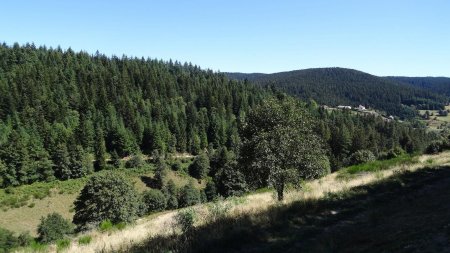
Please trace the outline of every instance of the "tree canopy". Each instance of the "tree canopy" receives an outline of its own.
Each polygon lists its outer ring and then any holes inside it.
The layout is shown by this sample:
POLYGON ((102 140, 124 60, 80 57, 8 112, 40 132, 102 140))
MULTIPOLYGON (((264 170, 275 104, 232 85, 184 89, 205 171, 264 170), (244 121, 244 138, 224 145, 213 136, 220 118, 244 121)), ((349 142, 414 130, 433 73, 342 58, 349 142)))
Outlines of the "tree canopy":
POLYGON ((327 173, 330 167, 327 157, 323 148, 322 142, 319 136, 312 131, 312 118, 304 108, 296 101, 286 97, 281 99, 273 99, 267 100, 249 114, 243 132, 243 142, 242 159, 244 171, 247 176, 247 181, 251 183, 255 187, 259 187, 270 185, 277 189, 278 199, 282 200, 285 187, 288 183, 298 184, 302 178, 304 179, 317 177, 327 173))

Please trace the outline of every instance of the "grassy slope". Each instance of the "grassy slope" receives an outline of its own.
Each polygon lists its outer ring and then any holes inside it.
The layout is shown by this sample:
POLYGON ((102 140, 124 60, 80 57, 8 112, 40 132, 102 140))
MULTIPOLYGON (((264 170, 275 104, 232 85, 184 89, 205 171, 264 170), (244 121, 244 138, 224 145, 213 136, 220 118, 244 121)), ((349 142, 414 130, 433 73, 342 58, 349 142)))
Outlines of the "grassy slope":
MULTIPOLYGON (((11 205, 2 204, 0 211, 0 227, 5 228, 17 233, 30 231, 34 236, 41 217, 53 212, 59 213, 69 220, 73 218, 73 203, 79 192, 87 181, 87 178, 81 178, 64 181, 56 181, 48 183, 38 183, 16 187, 8 190, 12 193, 8 193, 4 189, 0 189, 0 202, 15 199, 24 199, 23 205, 18 202, 15 207, 11 205)), ((147 168, 135 169, 125 169, 121 170, 134 184, 137 190, 141 192, 149 189, 145 179, 153 178, 153 166, 147 168)), ((191 179, 184 171, 176 172, 169 170, 167 180, 172 179, 179 188, 188 183, 191 179)), ((204 187, 204 182, 201 184, 196 183, 195 185, 200 188, 204 187)), ((189 164, 189 161, 181 166, 186 169, 189 164)))
MULTIPOLYGON (((336 172, 323 178, 306 183, 302 192, 293 191, 287 194, 285 203, 280 204, 275 201, 273 193, 269 192, 258 193, 227 201, 232 208, 227 212, 227 219, 214 222, 208 222, 211 209, 209 205, 200 205, 195 207, 199 216, 198 234, 194 234, 194 241, 209 242, 198 246, 200 250, 217 250, 240 252, 256 251, 277 252, 281 250, 290 250, 297 253, 300 249, 328 252, 333 251, 345 251, 351 237, 346 239, 335 237, 340 234, 345 235, 353 231, 355 238, 359 235, 360 242, 355 246, 364 246, 367 239, 374 247, 377 238, 368 233, 376 233, 365 226, 374 226, 379 222, 382 229, 383 222, 390 222, 403 215, 400 211, 406 208, 392 209, 392 216, 389 210, 390 206, 402 201, 414 201, 415 198, 403 199, 421 186, 432 185, 436 182, 447 177, 447 174, 439 174, 433 179, 427 180, 428 176, 435 174, 434 170, 423 170, 427 173, 418 172, 411 177, 368 186, 360 188, 353 188, 379 181, 385 178, 397 178, 409 171, 420 171, 427 166, 440 166, 450 163, 450 151, 435 155, 422 155, 412 164, 397 164, 393 167, 373 172, 366 172, 341 180, 336 172), (361 233, 359 226, 369 232, 361 233), (390 201, 388 205, 384 205, 385 201, 390 201), (397 193, 388 195, 391 191, 397 193), (334 237, 340 241, 334 242, 334 237)), ((89 245, 81 246, 77 244, 75 238, 68 252, 97 252, 103 249, 119 249, 125 252, 160 252, 164 248, 186 249, 190 246, 179 242, 185 240, 172 233, 175 211, 168 211, 140 219, 134 225, 113 233, 103 234, 95 231, 89 232, 93 239, 89 245)), ((437 186, 444 194, 448 189, 438 187, 446 184, 442 181, 437 186)), ((408 209, 424 203, 411 203, 408 209)), ((436 199, 435 208, 439 206, 438 202, 445 199, 436 199)), ((437 172, 450 170, 442 167, 437 172)), ((429 195, 424 195, 423 200, 427 199, 429 195)), ((394 233, 404 233, 400 230, 394 233)))
MULTIPOLYGON (((325 193, 324 198, 298 198, 285 205, 273 205, 256 213, 235 215, 199 227, 190 235, 191 243, 185 243, 184 237, 176 235, 155 237, 138 246, 123 250, 133 252, 155 252, 165 249, 180 250, 189 249, 193 252, 205 252, 214 249, 214 252, 414 252, 450 252, 450 169, 449 165, 440 167, 436 165, 449 163, 448 154, 444 157, 423 156, 420 160, 424 162, 421 166, 411 165, 407 168, 399 167, 384 172, 377 176, 378 180, 367 180, 353 181, 354 188, 344 187, 333 193, 325 193), (431 158, 437 167, 416 170, 429 162, 431 158)), ((317 188, 310 188, 313 193, 317 188)), ((319 188, 317 184, 310 186, 319 188)))
MULTIPOLYGON (((448 126, 450 122, 450 114, 447 116, 439 116, 439 114, 437 110, 419 110, 419 114, 422 115, 424 115, 426 111, 430 111, 429 112, 434 114, 432 117, 431 115, 429 120, 420 119, 429 127, 429 128, 435 130, 440 128, 438 127, 441 127, 448 126)), ((445 109, 448 110, 450 109, 450 106, 445 106, 445 109)))

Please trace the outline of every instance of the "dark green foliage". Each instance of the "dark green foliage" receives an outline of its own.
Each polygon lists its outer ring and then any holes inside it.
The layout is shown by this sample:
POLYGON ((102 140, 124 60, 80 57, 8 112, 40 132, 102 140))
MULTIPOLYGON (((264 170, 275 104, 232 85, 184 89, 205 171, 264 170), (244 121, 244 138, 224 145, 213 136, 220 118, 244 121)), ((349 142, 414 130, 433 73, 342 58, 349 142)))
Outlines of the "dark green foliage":
POLYGON ((65 180, 71 178, 72 174, 71 169, 71 165, 70 160, 69 153, 65 144, 61 144, 56 147, 56 151, 53 157, 53 161, 55 165, 54 172, 55 170, 55 176, 59 179, 65 180))
POLYGON ((344 105, 357 106, 361 104, 367 106, 386 112, 391 115, 395 115, 402 118, 412 118, 416 116, 416 111, 410 106, 414 106, 420 109, 444 109, 444 104, 448 102, 448 98, 428 90, 410 86, 397 81, 375 76, 358 71, 349 69, 337 68, 323 68, 319 69, 309 69, 271 74, 236 74, 230 73, 228 76, 242 80, 246 79, 262 86, 272 86, 294 96, 307 100, 311 98, 320 104, 332 106, 344 105))
POLYGON ((38 230, 39 240, 42 242, 53 242, 57 240, 62 239, 67 235, 73 233, 73 225, 59 214, 57 213, 52 213, 45 217, 42 217, 39 225, 38 226, 38 230))
POLYGON ((163 191, 166 196, 167 202, 167 209, 177 209, 178 207, 178 192, 173 180, 169 180, 163 191))
POLYGON ((25 247, 31 244, 34 240, 34 239, 30 234, 28 231, 22 233, 17 237, 18 245, 22 247, 25 247))
POLYGON ((202 179, 206 177, 209 171, 210 166, 210 162, 208 157, 204 152, 196 157, 194 161, 189 167, 189 174, 193 177, 198 179, 202 179))
POLYGON ((83 177, 93 172, 93 164, 89 157, 80 145, 78 145, 69 151, 70 159, 70 164, 71 178, 78 178, 83 177))
POLYGON ((215 183, 212 181, 208 181, 204 190, 206 197, 207 201, 213 201, 217 199, 217 189, 215 183))
POLYGON ((348 165, 354 165, 368 162, 373 161, 375 161, 376 158, 374 154, 369 150, 358 150, 349 157, 349 160, 348 165))
POLYGON ((442 151, 444 146, 442 142, 438 141, 433 141, 435 142, 430 143, 426 149, 425 152, 428 154, 435 154, 442 151))
POLYGON ((7 177, 7 171, 8 169, 6 164, 0 159, 0 187, 2 187, 2 188, 7 186, 7 180, 6 175, 7 177))
POLYGON ((87 183, 74 203, 75 207, 75 214, 72 222, 77 225, 81 229, 87 228, 91 225, 95 226, 102 221, 107 219, 115 224, 121 222, 128 222, 132 221, 137 217, 140 199, 132 184, 129 182, 120 174, 110 171, 92 176, 87 183))
POLYGON ((255 188, 264 187, 270 185, 274 187, 277 191, 279 201, 283 199, 283 193, 285 188, 288 183, 298 184, 301 178, 306 179, 319 177, 329 171, 330 166, 326 155, 322 147, 321 139, 312 130, 312 118, 299 102, 289 98, 267 100, 248 115, 246 124, 242 132, 243 142, 241 165, 246 176, 247 181, 255 188))
POLYGON ((101 128, 98 128, 96 134, 96 139, 94 147, 96 163, 96 170, 101 170, 106 169, 106 149, 103 131, 101 128))
POLYGON ((194 205, 201 203, 200 195, 200 191, 194 187, 194 183, 190 181, 190 183, 183 187, 180 193, 179 202, 178 200, 179 206, 180 207, 186 207, 194 205))
POLYGON ((247 185, 244 174, 241 171, 238 166, 235 154, 231 151, 228 151, 227 148, 221 148, 213 153, 211 161, 211 169, 210 174, 213 178, 215 185, 217 188, 217 193, 225 197, 237 195, 238 196, 243 194, 247 189, 247 185))
POLYGON ((158 159, 156 162, 155 176, 154 177, 156 184, 155 186, 160 189, 162 189, 163 188, 165 179, 167 175, 167 165, 165 160, 161 157, 162 158, 158 158, 158 159))
POLYGON ((167 205, 167 201, 166 196, 160 191, 162 190, 150 189, 152 190, 148 190, 143 193, 143 200, 147 208, 147 213, 155 212, 164 210, 165 209, 167 205))
POLYGON ((125 167, 128 168, 138 168, 142 167, 145 163, 145 161, 143 159, 141 154, 135 154, 126 162, 125 167))
POLYGON ((115 151, 121 158, 140 151, 150 155, 155 149, 162 153, 179 152, 199 153, 212 143, 216 146, 236 146, 238 120, 252 107, 268 95, 266 91, 245 83, 230 80, 223 74, 201 69, 197 66, 175 62, 164 62, 159 60, 123 57, 107 57, 101 54, 91 55, 84 52, 77 53, 72 50, 51 49, 26 45, 9 46, 1 43, 0 48, 0 144, 0 158, 7 167, 1 175, 3 187, 53 180, 55 172, 62 179, 77 177, 85 173, 80 165, 73 175, 67 165, 74 147, 80 146, 86 154, 95 154, 95 170, 107 169, 106 157, 115 151))
POLYGON ((115 150, 114 149, 111 153, 111 162, 114 168, 120 168, 122 163, 121 160, 120 156, 119 156, 115 150))
MULTIPOLYGON (((388 79, 404 83, 405 84, 420 88, 440 94, 444 94, 448 96, 450 96, 450 78, 446 77, 387 77, 387 79, 388 79)), ((421 107, 425 110, 432 110, 433 108, 432 107, 428 108, 426 108, 423 106, 421 107)))
POLYGON ((194 224, 198 218, 196 211, 191 208, 188 209, 179 211, 176 215, 175 218, 176 223, 180 228, 183 233, 186 234, 190 233, 193 229, 194 228, 194 224))
POLYGON ((177 160, 171 165, 171 169, 174 171, 180 171, 182 169, 182 165, 180 161, 178 160, 177 160))
POLYGON ((18 240, 14 235, 14 233, 6 229, 0 227, 0 253, 6 252, 5 253, 12 251, 10 250, 12 249, 19 246, 18 240))

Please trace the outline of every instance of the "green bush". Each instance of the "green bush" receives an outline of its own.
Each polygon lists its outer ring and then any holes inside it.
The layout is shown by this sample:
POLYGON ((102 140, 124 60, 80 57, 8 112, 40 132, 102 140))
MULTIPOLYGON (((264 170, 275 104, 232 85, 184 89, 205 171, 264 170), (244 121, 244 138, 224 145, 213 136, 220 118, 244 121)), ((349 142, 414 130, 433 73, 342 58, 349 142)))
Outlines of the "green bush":
POLYGON ((143 194, 143 200, 147 209, 147 213, 155 212, 164 210, 166 208, 167 200, 165 196, 160 190, 152 189, 151 190, 145 191, 143 194))
POLYGON ((189 174, 193 177, 199 179, 206 177, 209 171, 210 167, 210 162, 208 156, 204 153, 201 154, 195 158, 194 162, 189 166, 189 174))
POLYGON ((435 142, 430 143, 427 148, 426 147, 425 153, 430 154, 435 154, 441 152, 443 149, 443 143, 438 141, 433 141, 435 142))
POLYGON ((131 183, 122 175, 113 171, 105 171, 107 172, 92 176, 87 183, 74 203, 75 209, 75 214, 73 220, 74 224, 78 225, 79 230, 97 226, 101 222, 105 220, 109 220, 114 224, 121 222, 130 222, 137 218, 139 209, 140 199, 138 194, 131 183))
POLYGON ((187 233, 191 231, 194 227, 194 224, 197 219, 197 215, 195 211, 191 208, 188 209, 180 211, 176 214, 175 219, 177 225, 181 230, 183 233, 187 233))
POLYGON ((114 227, 118 229, 119 230, 123 230, 126 226, 127 224, 124 222, 119 222, 117 225, 116 223, 114 227))
POLYGON ((101 232, 108 232, 113 230, 114 228, 114 224, 109 220, 105 220, 103 221, 99 224, 99 228, 101 232))
POLYGON ((14 236, 13 232, 10 231, 6 229, 0 228, 0 252, 10 252, 10 250, 14 248, 19 246, 18 239, 14 236))
POLYGON ((141 154, 137 154, 135 155, 134 155, 125 163, 125 167, 128 168, 138 168, 143 166, 145 162, 144 161, 141 154))
POLYGON ((208 181, 206 185, 205 191, 206 197, 208 201, 213 201, 218 198, 217 193, 217 189, 215 183, 212 181, 208 181))
POLYGON ((174 171, 178 171, 182 170, 182 165, 180 161, 178 160, 177 160, 171 165, 171 169, 174 171))
POLYGON ((390 150, 386 153, 380 154, 380 159, 386 160, 396 158, 405 154, 405 152, 402 148, 397 146, 397 147, 394 148, 390 150))
POLYGON ((78 240, 78 244, 81 245, 87 245, 91 243, 92 239, 93 238, 89 235, 84 235, 86 236, 81 236, 78 240))
POLYGON ((358 150, 349 157, 348 165, 353 165, 365 163, 373 161, 377 160, 376 159, 375 155, 369 150, 358 150))
POLYGON ((46 217, 42 217, 39 225, 38 226, 38 230, 39 240, 42 242, 52 242, 57 240, 62 239, 67 235, 73 233, 73 227, 71 223, 65 219, 58 213, 52 213, 46 217))
POLYGON ((34 240, 34 239, 30 234, 29 232, 23 232, 18 236, 17 241, 18 239, 18 245, 23 247, 31 245, 31 244, 34 240))
POLYGON ((195 205, 201 202, 199 190, 194 187, 193 182, 190 182, 190 183, 183 187, 180 193, 180 197, 178 203, 180 208, 181 207, 186 207, 190 206, 195 205))

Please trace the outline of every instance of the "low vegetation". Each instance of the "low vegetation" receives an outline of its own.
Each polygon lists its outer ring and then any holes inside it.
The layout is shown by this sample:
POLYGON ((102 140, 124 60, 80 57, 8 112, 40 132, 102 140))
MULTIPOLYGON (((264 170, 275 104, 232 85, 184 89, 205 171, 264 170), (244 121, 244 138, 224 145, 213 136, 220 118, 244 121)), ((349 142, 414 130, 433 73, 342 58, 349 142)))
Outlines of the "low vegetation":
POLYGON ((377 160, 351 166, 343 169, 338 172, 338 178, 345 179, 349 179, 347 178, 357 176, 357 174, 364 173, 375 172, 388 169, 394 166, 400 165, 407 166, 416 163, 418 160, 417 156, 413 156, 406 154, 404 154, 397 157, 385 160, 377 160))
POLYGON ((441 167, 421 170, 416 172, 406 172, 378 182, 334 193, 330 193, 321 199, 309 199, 297 200, 285 205, 275 205, 257 212, 237 215, 226 215, 216 219, 209 220, 197 226, 192 225, 192 221, 196 214, 185 211, 178 214, 177 223, 183 228, 181 234, 177 233, 152 237, 141 244, 125 248, 122 252, 163 252, 167 251, 186 252, 204 252, 214 248, 216 252, 347 252, 383 252, 442 252, 447 250, 450 245, 440 239, 450 233, 447 222, 450 218, 450 204, 449 189, 450 167, 441 167))

